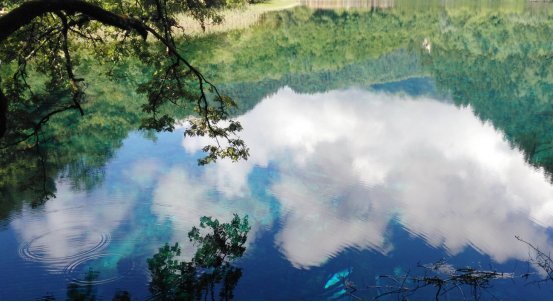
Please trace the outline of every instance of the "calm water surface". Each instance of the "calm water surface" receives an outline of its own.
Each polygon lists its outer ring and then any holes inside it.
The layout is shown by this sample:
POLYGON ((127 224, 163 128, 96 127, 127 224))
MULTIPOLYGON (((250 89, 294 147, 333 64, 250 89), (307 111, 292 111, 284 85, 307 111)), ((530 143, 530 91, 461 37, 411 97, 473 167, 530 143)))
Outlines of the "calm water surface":
MULTIPOLYGON (((321 10, 302 8, 270 14, 254 27, 197 41, 199 50, 191 54, 204 71, 241 104, 235 114, 245 128, 241 135, 250 148, 251 159, 236 163, 223 160, 201 168, 196 164, 208 139, 183 138, 183 129, 154 135, 131 129, 106 137, 86 137, 89 148, 74 147, 84 155, 76 159, 56 159, 62 165, 50 174, 56 197, 38 206, 16 194, 4 197, 0 227, 0 299, 67 299, 69 282, 90 289, 96 299, 112 299, 117 291, 128 291, 132 299, 150 299, 148 259, 165 243, 181 242, 185 259, 195 252, 186 235, 202 215, 229 221, 234 213, 249 216, 252 228, 248 236, 246 254, 233 264, 243 270, 234 294, 234 299, 337 300, 371 299, 388 291, 394 284, 390 279, 424 275, 421 265, 444 261, 446 268, 464 268, 511 273, 513 278, 496 278, 477 292, 478 297, 489 299, 552 299, 552 281, 538 286, 527 283, 542 278, 538 266, 527 263, 533 252, 516 235, 546 251, 553 251, 553 186, 551 182, 553 124, 550 120, 553 109, 553 43, 543 35, 553 29, 550 6, 513 2, 492 2, 479 6, 459 2, 427 4, 418 11, 415 4, 388 1, 385 9, 321 10), (84 280, 90 269, 99 272, 97 279, 84 280), (348 296, 348 283, 358 290, 348 296)), ((442 295, 441 299, 474 299, 474 289, 462 286, 442 295)), ((410 293, 409 299, 434 299, 436 290, 431 287, 410 293)), ((136 98, 122 88, 120 98, 136 98)), ((405 296, 394 294, 379 299, 399 299, 405 296)), ((107 126, 122 122, 106 121, 107 126)))

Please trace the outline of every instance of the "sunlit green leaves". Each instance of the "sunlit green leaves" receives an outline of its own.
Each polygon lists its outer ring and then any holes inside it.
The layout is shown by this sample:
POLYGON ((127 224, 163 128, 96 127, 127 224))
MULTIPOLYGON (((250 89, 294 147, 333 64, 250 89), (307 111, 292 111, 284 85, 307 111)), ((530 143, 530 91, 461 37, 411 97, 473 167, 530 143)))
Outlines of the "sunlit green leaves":
MULTIPOLYGON (((130 130, 141 129, 160 131, 172 131, 177 120, 192 115, 194 108, 202 129, 194 135, 207 135, 215 140, 227 141, 236 150, 220 147, 211 154, 218 156, 227 156, 234 159, 246 158, 247 153, 243 142, 235 137, 240 128, 230 122, 231 128, 209 126, 228 119, 226 108, 235 104, 226 97, 219 96, 214 86, 181 55, 185 53, 186 45, 176 46, 177 15, 183 13, 193 14, 200 22, 221 22, 217 9, 240 4, 243 0, 220 1, 146 0, 105 0, 88 2, 126 22, 133 20, 141 23, 156 39, 150 38, 146 40, 128 27, 106 24, 82 11, 70 9, 51 12, 45 12, 11 35, 0 44, 0 90, 9 100, 7 114, 7 132, 0 140, 1 170, 0 190, 3 196, 18 196, 29 188, 33 188, 33 184, 23 183, 22 179, 33 180, 44 198, 32 198, 41 202, 55 192, 54 180, 62 169, 75 176, 75 183, 88 188, 102 179, 102 172, 89 173, 91 177, 80 175, 88 164, 93 172, 99 170, 130 130), (113 85, 123 86, 112 95, 95 93, 113 85), (77 114, 82 108, 86 116, 79 120, 77 114), (31 174, 43 177, 26 177, 31 174), (55 157, 56 163, 50 163, 55 157)), ((0 5, 10 11, 25 2, 17 0, 7 0, 0 5)))
POLYGON ((220 126, 216 124, 212 124, 204 118, 195 118, 190 120, 190 126, 185 131, 185 135, 190 137, 207 135, 216 139, 217 145, 210 144, 203 147, 202 151, 208 154, 206 156, 198 160, 199 165, 205 165, 217 161, 217 159, 229 158, 233 161, 237 161, 241 159, 247 159, 249 156, 249 149, 241 138, 232 137, 235 133, 242 130, 242 126, 238 121, 230 120, 227 121, 226 126, 220 126), (221 143, 216 138, 219 137, 226 137, 225 141, 221 143))

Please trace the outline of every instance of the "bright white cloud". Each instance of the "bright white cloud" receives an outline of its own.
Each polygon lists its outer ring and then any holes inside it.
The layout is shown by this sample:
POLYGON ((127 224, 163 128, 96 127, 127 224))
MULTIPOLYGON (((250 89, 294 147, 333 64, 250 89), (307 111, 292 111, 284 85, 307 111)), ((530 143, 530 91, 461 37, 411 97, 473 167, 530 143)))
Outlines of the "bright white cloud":
MULTIPOLYGON (((275 241, 284 254, 295 266, 304 267, 319 265, 346 247, 369 248, 385 252, 394 247, 383 238, 391 217, 396 216, 409 231, 422 237, 431 245, 444 247, 454 254, 470 245, 500 262, 511 258, 526 259, 527 248, 513 237, 518 235, 543 247, 550 247, 544 228, 553 226, 553 188, 542 172, 527 164, 519 150, 514 150, 492 126, 477 119, 469 108, 460 108, 423 97, 417 99, 356 90, 337 91, 312 95, 299 95, 288 89, 284 89, 260 103, 240 119, 245 129, 241 135, 250 148, 251 157, 247 162, 236 165, 223 161, 212 166, 206 173, 218 180, 215 185, 230 198, 249 191, 247 177, 254 166, 266 167, 270 162, 277 167, 281 178, 270 188, 282 206, 282 228, 275 241)), ((196 152, 207 142, 201 139, 187 139, 182 143, 188 152, 196 152)))
MULTIPOLYGON (((256 199, 248 192, 237 193, 234 198, 221 198, 218 194, 227 194, 231 189, 225 189, 226 186, 233 186, 228 182, 221 182, 221 178, 211 177, 209 168, 202 176, 193 175, 177 165, 161 176, 154 191, 152 208, 152 212, 161 220, 168 220, 172 223, 173 241, 183 243, 189 242, 188 233, 194 226, 198 226, 200 217, 205 216, 210 216, 222 222, 231 221, 235 213, 243 217, 248 214, 252 228, 248 236, 247 246, 254 241, 261 228, 266 227, 272 223, 272 217, 269 205, 256 199), (222 190, 218 192, 212 189, 220 186, 222 190)), ((191 258, 196 248, 189 244, 183 244, 183 258, 191 258)), ((219 166, 223 170, 227 169, 224 164, 219 166)))
POLYGON ((70 185, 65 182, 57 182, 57 198, 48 201, 40 211, 25 209, 20 217, 12 221, 11 225, 19 236, 22 256, 29 260, 41 262, 52 271, 60 272, 85 258, 99 253, 106 249, 110 242, 111 234, 128 216, 134 204, 138 192, 131 192, 119 190, 113 190, 108 193, 106 190, 98 190, 91 194, 73 191, 70 185))
MULTIPOLYGON (((43 212, 27 211, 11 222, 23 245, 27 244, 34 256, 55 270, 62 269, 79 257, 80 252, 90 250, 131 216, 139 196, 152 191, 151 211, 157 216, 158 224, 169 219, 173 229, 172 241, 187 242, 187 232, 199 222, 200 216, 212 216, 222 221, 229 221, 234 213, 250 216, 252 227, 248 242, 249 248, 260 232, 278 220, 281 224, 274 243, 295 267, 316 267, 348 247, 377 250, 385 254, 395 247, 386 238, 390 220, 394 217, 410 232, 423 238, 432 246, 446 248, 454 255, 470 245, 498 261, 527 258, 527 248, 515 239, 517 235, 544 248, 552 249, 545 230, 553 225, 553 188, 542 171, 527 164, 519 151, 511 149, 501 133, 476 118, 469 108, 459 108, 427 98, 412 98, 355 90, 336 91, 322 94, 302 95, 284 89, 260 103, 240 119, 244 127, 242 137, 251 149, 250 160, 234 163, 224 160, 203 168, 187 168, 182 163, 168 164, 161 158, 134 160, 122 173, 121 183, 105 185, 90 193, 74 193, 66 183, 58 183, 58 198, 45 204, 43 212), (252 187, 258 175, 251 172, 257 167, 266 168, 265 173, 277 173, 269 187, 252 187), (279 204, 281 217, 275 217, 269 200, 259 200, 260 189, 275 197, 279 204)), ((197 152, 207 142, 201 138, 185 138, 182 146, 189 152, 197 152)), ((114 249, 118 254, 132 253, 131 245, 114 249)), ((144 230, 139 229, 129 236, 140 242, 144 230)), ((191 256, 193 247, 184 252, 191 256)))

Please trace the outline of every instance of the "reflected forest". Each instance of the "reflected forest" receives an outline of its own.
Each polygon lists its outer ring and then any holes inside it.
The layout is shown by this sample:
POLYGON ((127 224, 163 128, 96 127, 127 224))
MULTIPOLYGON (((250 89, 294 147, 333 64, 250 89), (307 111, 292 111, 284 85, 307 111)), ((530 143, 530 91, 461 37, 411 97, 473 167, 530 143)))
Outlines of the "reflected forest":
POLYGON ((93 0, 0 0, 0 268, 0 300, 524 300, 553 300, 553 40, 553 4, 549 1, 503 0, 93 0))

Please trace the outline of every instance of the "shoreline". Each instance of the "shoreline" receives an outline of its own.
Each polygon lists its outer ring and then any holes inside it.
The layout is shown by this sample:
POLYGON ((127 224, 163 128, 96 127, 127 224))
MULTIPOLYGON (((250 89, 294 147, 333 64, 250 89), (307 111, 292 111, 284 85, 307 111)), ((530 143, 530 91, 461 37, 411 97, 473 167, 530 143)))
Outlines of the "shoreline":
POLYGON ((266 2, 254 4, 247 4, 245 7, 233 9, 226 9, 220 12, 224 20, 219 24, 215 24, 205 23, 205 32, 201 27, 200 23, 188 15, 179 15, 179 25, 185 28, 188 36, 197 37, 217 33, 225 32, 238 29, 244 29, 259 22, 262 15, 268 12, 284 10, 296 7, 301 5, 300 0, 270 0, 266 2))

